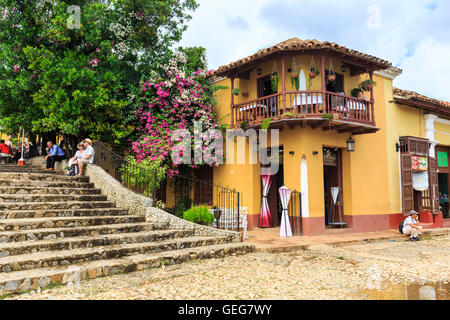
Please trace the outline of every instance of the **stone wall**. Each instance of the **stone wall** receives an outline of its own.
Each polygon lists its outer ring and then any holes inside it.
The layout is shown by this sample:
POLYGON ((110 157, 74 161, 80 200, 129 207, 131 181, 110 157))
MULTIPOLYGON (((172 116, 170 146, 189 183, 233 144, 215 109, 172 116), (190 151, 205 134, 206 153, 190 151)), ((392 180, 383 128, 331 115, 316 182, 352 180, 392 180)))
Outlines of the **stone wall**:
MULTIPOLYGON (((90 178, 90 182, 94 183, 96 188, 102 190, 102 194, 108 195, 108 200, 115 202, 118 207, 127 208, 131 215, 145 215, 148 222, 168 224, 169 228, 183 230, 194 230, 195 235, 224 236, 229 236, 233 242, 237 242, 242 241, 241 233, 235 231, 221 230, 211 227, 199 225, 179 218, 153 206, 152 199, 135 193, 125 187, 118 181, 111 176, 104 170, 98 166, 94 165, 90 165, 86 167, 85 175, 90 178)), ((42 157, 36 157, 31 159, 27 159, 27 163, 35 166, 46 167, 42 157)), ((55 171, 65 173, 68 161, 64 160, 55 164, 55 171)))

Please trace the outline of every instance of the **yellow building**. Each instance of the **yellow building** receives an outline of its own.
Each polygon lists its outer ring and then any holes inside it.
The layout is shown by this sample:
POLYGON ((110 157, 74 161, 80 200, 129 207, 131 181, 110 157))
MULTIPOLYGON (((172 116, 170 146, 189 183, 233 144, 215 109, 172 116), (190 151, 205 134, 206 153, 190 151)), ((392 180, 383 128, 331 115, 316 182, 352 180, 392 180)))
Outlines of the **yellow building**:
MULTIPOLYGON (((294 38, 260 51, 248 57, 218 68, 211 79, 213 83, 229 87, 217 93, 217 117, 235 129, 257 129, 269 125, 269 148, 273 129, 279 129, 279 170, 273 174, 271 186, 266 197, 270 211, 271 226, 280 225, 282 211, 278 188, 283 186, 301 193, 299 210, 289 210, 291 224, 300 226, 303 235, 325 234, 328 226, 346 227, 356 232, 396 229, 404 214, 415 208, 422 212, 421 217, 431 227, 443 225, 439 202, 444 210, 448 199, 448 148, 450 144, 450 104, 413 93, 393 88, 392 80, 402 72, 387 61, 328 42, 306 41, 294 38), (331 189, 338 186, 339 193, 334 203, 331 189), (429 182, 428 190, 416 191, 422 187, 427 178, 429 182), (354 142, 355 151, 351 151, 354 142)), ((213 183, 237 188, 244 196, 240 204, 247 209, 249 229, 261 224, 261 205, 263 196, 261 163, 258 158, 256 164, 250 163, 250 152, 262 148, 251 139, 239 138, 227 141, 227 149, 234 147, 234 161, 213 168, 213 183), (238 143, 245 143, 245 161, 238 161, 238 143)))

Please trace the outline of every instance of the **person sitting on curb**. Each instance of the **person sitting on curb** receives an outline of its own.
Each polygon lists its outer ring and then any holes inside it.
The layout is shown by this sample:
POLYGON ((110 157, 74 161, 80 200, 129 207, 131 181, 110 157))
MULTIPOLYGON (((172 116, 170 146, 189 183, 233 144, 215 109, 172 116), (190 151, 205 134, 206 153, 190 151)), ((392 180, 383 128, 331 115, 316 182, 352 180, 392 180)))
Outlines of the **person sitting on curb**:
POLYGON ((418 212, 411 210, 409 216, 404 220, 403 225, 403 234, 409 235, 410 237, 410 241, 420 241, 419 236, 419 235, 423 233, 423 229, 420 225, 418 221, 418 212))
POLYGON ((85 139, 84 141, 83 139, 84 147, 84 151, 82 155, 82 157, 78 162, 79 171, 78 176, 82 176, 83 174, 83 167, 86 165, 95 163, 94 162, 94 158, 95 152, 93 147, 92 146, 92 141, 89 139, 85 139))
POLYGON ((46 161, 46 170, 49 171, 54 171, 55 162, 57 161, 61 161, 65 159, 65 154, 63 150, 58 146, 52 143, 54 142, 48 140, 47 145, 47 150, 46 148, 48 155, 44 158, 46 161))

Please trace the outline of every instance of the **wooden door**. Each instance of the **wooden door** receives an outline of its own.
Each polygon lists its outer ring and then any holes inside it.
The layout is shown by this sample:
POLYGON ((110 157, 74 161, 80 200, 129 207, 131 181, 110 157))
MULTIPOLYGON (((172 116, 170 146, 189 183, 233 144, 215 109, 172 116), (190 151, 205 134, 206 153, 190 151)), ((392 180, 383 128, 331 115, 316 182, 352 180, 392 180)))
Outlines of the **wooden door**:
POLYGON ((409 215, 409 212, 414 209, 414 195, 413 191, 412 170, 412 161, 411 156, 408 152, 408 154, 401 154, 401 172, 402 194, 402 206, 404 216, 409 215))

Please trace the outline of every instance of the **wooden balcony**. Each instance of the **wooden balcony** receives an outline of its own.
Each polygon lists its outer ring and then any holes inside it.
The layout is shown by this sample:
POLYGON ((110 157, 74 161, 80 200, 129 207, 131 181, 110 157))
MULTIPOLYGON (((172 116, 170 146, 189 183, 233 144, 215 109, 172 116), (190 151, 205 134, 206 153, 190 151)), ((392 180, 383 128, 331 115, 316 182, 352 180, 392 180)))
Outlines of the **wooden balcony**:
POLYGON ((335 129, 339 132, 350 132, 354 134, 359 134, 372 133, 379 130, 376 126, 374 111, 374 101, 361 98, 357 98, 326 91, 288 91, 284 93, 280 93, 253 100, 238 104, 232 104, 231 111, 232 127, 237 128, 243 126, 247 126, 251 128, 259 128, 263 119, 271 119, 271 128, 280 128, 284 126, 291 126, 299 125, 303 127, 310 125, 313 129, 322 126, 328 129, 335 129))

